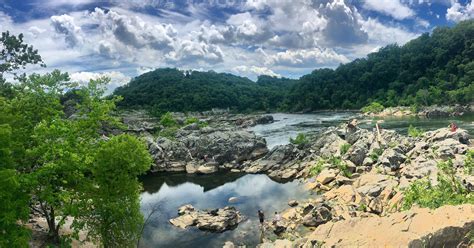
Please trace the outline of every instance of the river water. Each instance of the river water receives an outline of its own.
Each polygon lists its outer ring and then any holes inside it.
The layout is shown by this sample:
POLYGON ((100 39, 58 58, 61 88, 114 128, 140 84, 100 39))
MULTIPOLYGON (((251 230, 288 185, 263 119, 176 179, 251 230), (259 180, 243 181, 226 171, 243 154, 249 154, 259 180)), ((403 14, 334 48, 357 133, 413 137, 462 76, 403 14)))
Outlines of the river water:
MULTIPOLYGON (((289 200, 308 198, 308 193, 302 187, 299 181, 280 183, 273 181, 265 175, 247 175, 240 173, 220 173, 208 175, 190 175, 182 173, 160 173, 153 175, 148 175, 141 178, 145 189, 141 195, 141 208, 145 218, 153 207, 158 210, 151 218, 144 231, 141 242, 141 247, 222 247, 225 241, 232 241, 236 244, 252 247, 256 246, 260 240, 260 234, 258 220, 256 213, 258 209, 263 209, 267 217, 271 218, 273 212, 285 209, 289 200), (200 231, 193 227, 183 230, 173 226, 169 223, 169 219, 176 217, 178 208, 185 204, 191 204, 198 209, 212 209, 232 205, 236 207, 246 218, 236 229, 220 233, 212 233, 200 231), (234 203, 228 203, 229 197, 237 197, 238 201, 234 203)), ((325 127, 334 126, 358 116, 353 112, 322 112, 311 114, 272 114, 276 122, 269 124, 256 126, 251 128, 256 134, 264 137, 269 148, 288 143, 291 136, 295 138, 298 133, 316 133, 325 127)), ((470 134, 474 133, 474 115, 468 115, 461 117, 433 119, 427 119, 414 117, 396 118, 385 118, 381 126, 386 129, 393 129, 406 134, 409 124, 428 131, 443 127, 447 127, 449 123, 454 122, 460 127, 469 130, 470 134)), ((372 129, 376 120, 370 119, 364 119, 360 127, 372 129)))

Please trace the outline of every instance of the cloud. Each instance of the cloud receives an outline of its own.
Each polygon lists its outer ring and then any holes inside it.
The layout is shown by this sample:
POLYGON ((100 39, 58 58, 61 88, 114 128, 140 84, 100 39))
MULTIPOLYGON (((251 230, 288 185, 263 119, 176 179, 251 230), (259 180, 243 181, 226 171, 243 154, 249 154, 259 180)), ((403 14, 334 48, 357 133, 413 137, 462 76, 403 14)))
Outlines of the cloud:
POLYGON ((323 32, 325 36, 325 43, 332 46, 336 45, 345 46, 364 43, 367 41, 368 37, 367 33, 362 30, 358 17, 359 17, 357 9, 354 7, 347 6, 343 0, 336 0, 331 3, 329 1, 325 7, 321 9, 328 21, 326 27, 323 32))
POLYGON ((223 61, 224 56, 222 51, 219 46, 211 44, 206 43, 201 41, 185 40, 181 40, 176 46, 174 51, 172 51, 166 55, 166 60, 179 64, 185 64, 195 62, 214 63, 218 63, 223 61))
POLYGON ((73 47, 77 45, 79 45, 83 43, 83 37, 82 33, 81 28, 74 23, 74 18, 66 14, 58 16, 52 16, 51 19, 51 23, 57 33, 64 35, 65 39, 69 46, 73 47))
POLYGON ((171 24, 153 23, 147 22, 138 17, 124 15, 112 10, 107 12, 100 8, 96 8, 93 12, 90 13, 90 17, 98 24, 98 28, 104 32, 104 35, 112 35, 118 41, 127 46, 131 46, 138 49, 148 47, 158 50, 166 50, 172 48, 177 32, 171 24))
POLYGON ((70 74, 70 77, 71 81, 80 83, 81 84, 86 84, 91 80, 97 80, 97 79, 102 77, 106 77, 110 78, 110 82, 106 85, 106 90, 105 95, 108 95, 112 93, 114 89, 120 86, 127 84, 131 79, 129 76, 127 76, 120 72, 114 71, 111 71, 107 72, 100 73, 86 72, 77 72, 70 74))
POLYGON ((446 18, 447 20, 455 22, 458 22, 469 19, 474 18, 474 5, 472 1, 470 3, 466 3, 466 5, 462 5, 457 1, 455 1, 450 8, 447 9, 446 18))
POLYGON ((368 18, 367 20, 361 21, 362 29, 368 34, 370 42, 375 45, 385 45, 395 43, 402 45, 412 39, 416 38, 419 34, 408 31, 401 27, 394 26, 390 26, 383 24, 376 19, 368 18))
POLYGON ((400 0, 365 0, 362 6, 366 9, 376 11, 392 17, 398 20, 401 20, 415 16, 415 12, 412 9, 405 5, 400 2, 400 0))
POLYGON ((327 48, 314 48, 310 49, 288 50, 284 52, 279 52, 275 54, 271 55, 267 55, 265 65, 280 65, 294 67, 311 67, 332 66, 336 65, 340 63, 345 63, 350 61, 343 55, 337 54, 334 50, 327 48))
POLYGON ((253 78, 256 76, 262 75, 266 75, 274 77, 281 77, 281 75, 277 73, 266 67, 260 67, 252 65, 253 66, 240 65, 242 66, 237 66, 233 68, 233 71, 242 75, 247 76, 253 78))

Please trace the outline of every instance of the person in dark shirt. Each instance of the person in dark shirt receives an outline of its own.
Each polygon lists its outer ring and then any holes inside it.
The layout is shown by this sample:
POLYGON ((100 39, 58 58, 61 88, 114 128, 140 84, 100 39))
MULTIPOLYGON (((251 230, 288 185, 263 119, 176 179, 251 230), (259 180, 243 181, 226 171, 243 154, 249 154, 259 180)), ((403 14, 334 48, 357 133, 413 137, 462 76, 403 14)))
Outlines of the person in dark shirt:
POLYGON ((258 215, 260 223, 261 224, 263 225, 264 221, 264 214, 262 210, 258 210, 258 215))

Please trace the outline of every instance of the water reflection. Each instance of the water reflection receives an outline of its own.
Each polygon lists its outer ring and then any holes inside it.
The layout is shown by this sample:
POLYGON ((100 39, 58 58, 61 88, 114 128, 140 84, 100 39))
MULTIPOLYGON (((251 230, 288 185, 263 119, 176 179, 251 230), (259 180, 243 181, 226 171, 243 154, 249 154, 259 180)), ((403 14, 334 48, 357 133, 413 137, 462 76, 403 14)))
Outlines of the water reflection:
POLYGON ((180 174, 147 176, 143 179, 145 192, 142 193, 141 198, 142 211, 146 216, 152 207, 158 206, 158 212, 147 226, 143 236, 142 247, 222 247, 225 241, 230 240, 238 244, 243 244, 254 246, 259 243, 259 225, 256 213, 257 209, 263 209, 269 219, 274 211, 279 211, 287 207, 288 199, 304 199, 308 194, 303 190, 300 184, 296 181, 281 184, 273 181, 265 175, 246 175, 230 173, 208 176, 190 175, 180 174), (190 228, 183 230, 169 224, 168 220, 176 216, 178 207, 185 204, 191 204, 199 209, 206 209, 219 208, 229 205, 235 206, 246 218, 236 229, 222 233, 211 233, 199 231, 195 228, 190 228), (231 197, 237 197, 237 201, 231 204, 227 201, 231 197))

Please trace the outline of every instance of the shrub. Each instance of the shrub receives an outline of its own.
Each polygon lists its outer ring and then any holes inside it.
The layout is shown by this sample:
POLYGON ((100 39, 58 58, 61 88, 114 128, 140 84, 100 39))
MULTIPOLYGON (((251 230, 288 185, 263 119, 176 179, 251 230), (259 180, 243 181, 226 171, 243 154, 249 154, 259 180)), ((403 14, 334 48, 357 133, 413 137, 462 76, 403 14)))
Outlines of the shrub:
POLYGON ((474 175, 474 150, 469 150, 467 153, 464 167, 465 169, 465 173, 469 175, 474 175))
POLYGON ((332 165, 340 170, 345 177, 351 177, 352 175, 353 174, 349 171, 349 167, 348 166, 340 157, 336 156, 331 156, 328 162, 332 165))
POLYGON ((184 124, 187 125, 195 123, 199 123, 200 122, 198 118, 194 117, 189 117, 185 120, 184 124))
POLYGON ((415 114, 416 113, 418 112, 420 108, 419 107, 417 104, 414 104, 410 106, 410 111, 415 114))
POLYGON ((160 124, 167 128, 171 127, 175 127, 179 125, 178 124, 176 120, 175 120, 170 112, 167 112, 167 113, 161 116, 160 120, 160 124))
POLYGON ((451 160, 444 162, 440 162, 438 165, 439 172, 438 173, 438 184, 434 185, 426 179, 419 180, 410 185, 404 192, 404 196, 403 209, 410 209, 415 204, 419 205, 420 207, 437 208, 444 205, 455 205, 467 203, 474 203, 474 193, 468 191, 455 175, 455 169, 451 160))
POLYGON ((424 135, 424 130, 417 128, 412 125, 410 125, 408 129, 408 136, 409 136, 414 138, 421 137, 424 135))
POLYGON ((383 111, 384 110, 384 106, 377 102, 372 102, 361 109, 362 112, 365 113, 379 113, 383 111))
POLYGON ((324 160, 320 159, 316 164, 311 167, 309 171, 309 175, 312 177, 318 175, 324 168, 324 160))
POLYGON ((382 155, 383 151, 383 149, 379 148, 375 148, 369 156, 374 162, 378 160, 379 156, 382 155))
POLYGON ((351 146, 351 144, 347 143, 342 145, 341 145, 340 149, 340 153, 341 155, 345 155, 350 148, 351 146))
POLYGON ((309 141, 308 140, 304 133, 299 133, 295 139, 291 138, 290 137, 290 141, 292 144, 299 145, 303 145, 308 144, 309 141))

